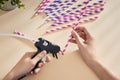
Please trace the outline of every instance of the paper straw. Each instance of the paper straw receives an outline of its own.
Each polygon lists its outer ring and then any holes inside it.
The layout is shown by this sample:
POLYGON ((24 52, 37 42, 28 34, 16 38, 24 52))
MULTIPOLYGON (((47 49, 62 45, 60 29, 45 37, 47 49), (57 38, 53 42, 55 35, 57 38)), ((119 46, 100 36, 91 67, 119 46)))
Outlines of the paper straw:
POLYGON ((41 14, 47 7, 48 6, 50 5, 51 1, 52 0, 44 0, 40 5, 38 10, 36 11, 35 15, 41 14))
MULTIPOLYGON (((62 24, 66 22, 69 22, 69 21, 65 21, 65 22, 57 23, 50 25, 52 26, 56 26, 62 24)), ((83 17, 86 17, 90 15, 94 15, 96 13, 90 12, 88 14, 84 14, 83 17)), ((97 11, 96 9, 97 13, 101 11, 97 11)), ((82 18, 77 18, 78 20, 82 18)), ((71 21, 76 19, 74 19, 70 20, 71 21)), ((102 10, 104 9, 102 8, 101 8, 102 10)), ((76 17, 77 17, 77 16, 76 15, 76 17)))
POLYGON ((50 14, 55 13, 56 13, 56 10, 60 11, 61 9, 61 7, 65 9, 68 8, 69 8, 69 6, 73 5, 74 2, 76 2, 76 0, 70 0, 72 1, 64 0, 66 1, 62 0, 55 0, 54 2, 45 9, 45 11, 44 11, 49 18, 46 19, 42 24, 46 23, 50 21, 51 21, 50 16, 50 14))
MULTIPOLYGON (((51 25, 51 26, 55 26, 66 23, 67 22, 74 21, 72 20, 79 19, 77 20, 81 19, 81 17, 78 15, 74 16, 76 17, 70 16, 70 20, 66 18, 67 19, 63 22, 64 21, 58 22, 56 22, 51 25)), ((100 8, 100 9, 94 11, 88 12, 82 16, 82 18, 85 17, 90 16, 88 15, 93 15, 97 13, 101 13, 99 12, 103 11, 104 8, 100 8)))
MULTIPOLYGON (((57 21, 53 23, 52 26, 54 26, 65 23, 66 22, 72 21, 76 19, 79 19, 80 17, 80 11, 79 14, 75 13, 66 17, 63 17, 57 20, 55 20, 57 21)), ((86 16, 88 14, 89 15, 101 12, 103 8, 101 8, 105 5, 103 4, 99 4, 101 5, 93 6, 92 6, 86 9, 86 16), (90 14, 90 12, 91 12, 91 13, 90 14)))
MULTIPOLYGON (((61 3, 60 2, 58 7, 55 6, 55 7, 49 7, 48 9, 50 10, 47 12, 47 11, 45 11, 48 16, 51 17, 50 15, 52 15, 52 13, 56 15, 56 12, 58 12, 62 10, 64 12, 64 10, 65 10, 74 4, 73 3, 77 2, 77 0, 71 0, 71 1, 68 1, 68 0, 62 1, 61 3), (63 9, 65 9, 63 10, 63 9)), ((51 18, 48 18, 45 22, 47 22, 53 20, 51 18)))
POLYGON ((65 8, 69 8, 72 4, 73 5, 74 2, 76 2, 76 0, 72 0, 68 1, 69 0, 62 1, 64 0, 57 0, 59 1, 55 1, 49 6, 48 7, 45 11, 48 16, 49 16, 53 13, 55 13, 62 10, 63 11, 67 9, 65 8))
MULTIPOLYGON (((65 14, 64 12, 63 14, 62 12, 63 17, 64 15, 65 17, 67 12, 68 15, 75 14, 73 13, 78 13, 82 10, 84 10, 84 6, 87 2, 86 1, 81 4, 78 4, 76 7, 72 7, 71 10, 67 10, 65 14)), ((100 2, 93 3, 92 5, 88 5, 86 8, 89 6, 92 6, 90 7, 98 5, 104 2, 102 1, 98 1, 100 2)), ((91 0, 91 1, 92 1, 93 0, 91 0)))
MULTIPOLYGON (((61 17, 61 16, 65 16, 64 17, 71 14, 68 13, 75 12, 76 9, 80 9, 81 7, 85 7, 83 6, 88 2, 86 1, 82 2, 84 3, 78 4, 81 2, 79 1, 75 3, 74 2, 75 7, 71 7, 69 10, 69 8, 65 10, 63 9, 64 10, 59 10, 55 11, 57 12, 49 13, 50 18, 53 20, 55 20, 61 17), (54 17, 54 18, 53 19, 53 17, 54 17)), ((89 0, 91 1, 93 0, 89 0)))
POLYGON ((45 34, 55 32, 66 28, 73 27, 73 25, 78 23, 79 24, 85 23, 93 21, 97 19, 99 17, 96 16, 94 17, 92 17, 88 19, 86 19, 79 21, 79 23, 78 22, 74 22, 74 23, 63 26, 51 29, 52 30, 48 30, 44 33, 47 33, 45 34))
MULTIPOLYGON (((62 3, 63 0, 54 0, 53 3, 46 7, 47 8, 43 11, 45 12, 51 10, 51 7, 55 9, 56 11, 57 6, 61 4, 59 3, 62 3)), ((50 20, 49 21, 49 16, 46 16, 48 17, 44 19, 40 25, 40 26, 44 24, 45 23, 49 22, 50 20)), ((39 26, 38 28, 40 28, 39 26)))
MULTIPOLYGON (((104 3, 99 3, 101 4, 97 3, 97 5, 90 5, 86 7, 87 9, 85 10, 93 10, 101 7, 104 6, 104 3)), ((75 10, 75 12, 70 12, 69 15, 64 16, 64 17, 75 14, 79 14, 83 9, 84 11, 84 8, 79 9, 75 10)))
POLYGON ((54 11, 58 9, 59 9, 59 5, 64 1, 62 0, 54 0, 52 4, 51 4, 46 8, 44 12, 46 12, 46 15, 50 15, 48 14, 53 12, 54 9, 54 11))
MULTIPOLYGON (((73 3, 77 2, 77 0, 71 0, 71 2, 70 3, 68 3, 70 1, 66 0, 67 2, 66 2, 66 5, 69 7, 70 5, 73 5, 73 3), (69 4, 68 6, 67 3, 69 4)), ((56 15, 51 15, 51 12, 54 13, 54 14, 57 13, 55 12, 56 11, 56 8, 55 11, 52 11, 48 13, 50 17, 52 16, 52 17, 55 17, 56 15)), ((52 18, 47 19, 44 23, 47 23, 48 21, 54 20, 52 18)), ((88 1, 85 1, 83 3, 84 5, 88 3, 88 1)), ((48 9, 50 11, 50 10, 54 10, 54 9, 52 9, 50 6, 48 9)), ((82 4, 78 4, 77 6, 80 7, 82 6, 82 4)), ((62 10, 64 12, 64 10, 66 11, 68 11, 68 9, 67 10, 66 9, 62 10)), ((92 1, 92 0, 89 0, 89 1, 92 1)), ((52 8, 55 8, 56 6, 52 8)), ((59 10, 57 11, 58 12, 59 10)), ((59 16, 57 15, 57 16, 59 16)), ((79 1, 78 1, 79 2, 79 1)), ((62 3, 62 2, 61 2, 62 3)), ((66 13, 67 14, 67 13, 66 13)), ((61 16, 60 16, 61 17, 61 16)), ((42 24, 43 24, 43 23, 42 24)))
MULTIPOLYGON (((75 4, 76 5, 78 5, 76 7, 72 7, 72 8, 65 11, 58 11, 58 13, 52 13, 54 14, 49 13, 49 14, 51 17, 50 16, 51 20, 56 20, 62 17, 62 16, 65 17, 69 15, 74 14, 77 12, 80 12, 82 8, 83 10, 84 8, 85 7, 81 8, 79 8, 83 6, 88 2, 86 1, 85 1, 81 4, 77 4, 79 5, 75 4), (61 12, 62 12, 62 13, 61 14, 61 12)), ((100 0, 96 3, 93 3, 93 6, 98 5, 100 3, 104 3, 102 2, 104 1, 100 0)), ((89 4, 88 8, 90 6, 89 4)), ((91 1, 93 0, 89 0, 91 1)), ((50 19, 49 18, 49 20, 50 20, 50 19)))
MULTIPOLYGON (((55 26, 66 23, 67 22, 74 21, 72 20, 79 19, 77 20, 81 19, 81 18, 80 14, 81 16, 80 12, 79 14, 76 14, 66 17, 62 19, 62 18, 52 24, 51 26, 55 26)), ((90 10, 86 10, 86 14, 82 15, 82 18, 87 16, 96 14, 97 13, 101 13, 99 12, 103 11, 104 8, 100 7, 102 8, 94 9, 94 11, 92 7, 90 10)))

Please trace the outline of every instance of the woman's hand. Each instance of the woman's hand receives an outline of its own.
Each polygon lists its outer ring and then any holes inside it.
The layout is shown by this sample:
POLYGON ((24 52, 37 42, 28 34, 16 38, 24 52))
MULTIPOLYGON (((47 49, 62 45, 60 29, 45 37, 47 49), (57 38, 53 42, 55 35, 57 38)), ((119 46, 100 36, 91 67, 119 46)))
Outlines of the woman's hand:
MULTIPOLYGON (((94 54, 95 55, 94 53, 95 53, 94 38, 90 34, 85 27, 79 27, 77 28, 72 31, 72 39, 69 41, 78 45, 78 48, 79 48, 80 52, 83 57, 84 55, 87 56, 87 54, 94 54), (81 40, 81 39, 83 39, 81 40), (82 41, 83 41, 83 42, 82 41), (86 54, 86 55, 85 54, 86 54)), ((90 56, 95 58, 94 56, 90 56)))
POLYGON ((95 52, 96 54, 95 49, 94 40, 93 38, 87 30, 87 29, 83 27, 79 27, 75 29, 74 29, 72 33, 72 37, 73 37, 70 41, 70 42, 75 43, 77 44, 81 55, 86 64, 93 70, 100 79, 101 80, 120 80, 118 76, 114 74, 103 65, 100 61, 95 55, 96 55, 95 52), (83 42, 80 40, 83 39, 83 42))
MULTIPOLYGON (((32 70, 35 66, 37 62, 41 60, 42 57, 46 55, 46 51, 42 51, 42 52, 38 54, 33 58, 31 57, 36 53, 34 52, 27 52, 15 66, 6 76, 3 80, 16 80, 23 75, 28 73, 35 74, 39 72, 41 68, 41 67, 46 63, 42 62, 39 63, 37 68, 33 71, 32 70)), ((49 62, 49 58, 47 56, 46 58, 46 62, 49 62)))

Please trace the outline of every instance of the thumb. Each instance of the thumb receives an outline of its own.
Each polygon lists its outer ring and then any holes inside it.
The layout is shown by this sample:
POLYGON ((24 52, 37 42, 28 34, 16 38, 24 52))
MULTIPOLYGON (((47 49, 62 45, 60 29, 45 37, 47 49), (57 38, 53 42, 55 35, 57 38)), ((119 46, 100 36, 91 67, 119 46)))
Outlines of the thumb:
POLYGON ((76 31, 73 30, 72 33, 73 38, 74 37, 79 48, 82 49, 83 48, 83 44, 81 43, 80 38, 76 31))
POLYGON ((42 52, 36 55, 33 59, 33 60, 35 64, 40 60, 46 55, 46 51, 42 51, 42 52))

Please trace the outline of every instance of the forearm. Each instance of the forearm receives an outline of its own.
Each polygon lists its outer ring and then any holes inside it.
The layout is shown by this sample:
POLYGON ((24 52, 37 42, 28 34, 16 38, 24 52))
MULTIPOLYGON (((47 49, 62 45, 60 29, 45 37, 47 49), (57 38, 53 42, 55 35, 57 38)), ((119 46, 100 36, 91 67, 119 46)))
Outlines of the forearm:
POLYGON ((11 70, 4 78, 3 80, 17 80, 16 74, 11 70))
POLYGON ((95 58, 92 54, 82 54, 82 56, 87 65, 91 68, 100 79, 101 80, 119 80, 117 76, 108 70, 105 66, 101 64, 99 60, 95 58))

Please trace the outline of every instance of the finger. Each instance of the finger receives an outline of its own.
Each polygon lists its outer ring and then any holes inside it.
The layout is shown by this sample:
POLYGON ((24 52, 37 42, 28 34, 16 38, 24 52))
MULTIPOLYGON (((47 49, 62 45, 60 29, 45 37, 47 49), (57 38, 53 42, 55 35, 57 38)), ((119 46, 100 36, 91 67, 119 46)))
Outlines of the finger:
POLYGON ((40 68, 36 68, 34 71, 35 75, 36 74, 42 69, 40 68))
POLYGON ((70 39, 69 42, 74 43, 76 44, 76 40, 70 39))
POLYGON ((79 32, 79 36, 84 40, 86 40, 86 36, 84 32, 79 32))
POLYGON ((42 52, 38 54, 32 59, 35 64, 42 59, 42 57, 46 55, 46 51, 42 51, 42 52))
POLYGON ((86 36, 85 44, 86 43, 87 44, 91 44, 91 43, 93 40, 93 38, 86 28, 83 29, 86 36))
POLYGON ((26 55, 27 56, 31 57, 30 58, 37 52, 33 51, 35 52, 27 52, 26 55))
POLYGON ((87 39, 89 39, 93 37, 91 35, 85 27, 82 27, 83 30, 86 35, 87 39))
POLYGON ((39 68, 43 67, 44 63, 42 62, 41 61, 38 65, 39 68))
POLYGON ((79 27, 77 28, 76 29, 76 30, 81 36, 85 41, 84 41, 86 44, 92 42, 90 41, 94 39, 93 38, 86 28, 84 27, 79 27))
POLYGON ((83 40, 86 40, 86 35, 83 30, 84 30, 83 27, 77 27, 75 30, 83 40))
POLYGON ((75 30, 76 32, 82 35, 86 35, 85 30, 88 30, 84 27, 77 27, 75 30))
POLYGON ((80 38, 78 34, 76 34, 78 33, 73 30, 72 33, 73 37, 75 38, 76 42, 78 45, 78 46, 80 49, 84 47, 83 46, 80 40, 80 38))
POLYGON ((30 73, 32 76, 34 72, 32 71, 30 73))
POLYGON ((84 27, 78 27, 74 29, 77 33, 78 31, 78 33, 83 31, 84 27))
POLYGON ((46 62, 50 62, 51 58, 48 56, 46 56, 46 62))

